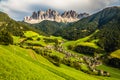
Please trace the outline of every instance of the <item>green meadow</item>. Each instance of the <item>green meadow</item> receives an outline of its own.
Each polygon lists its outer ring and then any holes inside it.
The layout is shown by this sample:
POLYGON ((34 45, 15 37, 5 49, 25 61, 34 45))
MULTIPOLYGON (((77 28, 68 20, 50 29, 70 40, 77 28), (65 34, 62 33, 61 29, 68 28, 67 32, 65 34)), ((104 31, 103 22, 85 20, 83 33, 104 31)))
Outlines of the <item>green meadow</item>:
MULTIPOLYGON (((17 37, 18 36, 13 36, 14 40, 14 44, 17 44, 15 45, 10 45, 6 46, 4 45, 0 45, 0 80, 119 80, 120 77, 119 72, 120 74, 120 70, 103 65, 98 67, 100 69, 106 70, 111 73, 111 75, 110 77, 100 76, 93 75, 85 73, 79 70, 77 70, 74 68, 67 66, 63 64, 60 64, 60 67, 56 66, 53 64, 47 59, 39 54, 37 54, 34 50, 30 49, 23 48, 19 46, 19 42, 20 43, 26 39, 26 38, 31 37, 32 37, 33 40, 28 40, 24 42, 23 46, 25 46, 26 43, 30 43, 35 44, 33 43, 44 45, 42 46, 53 45, 54 45, 54 41, 52 44, 50 43, 46 43, 44 40, 44 38, 52 39, 56 39, 59 41, 65 41, 65 43, 61 45, 67 50, 67 45, 71 44, 75 44, 79 42, 80 46, 85 41, 89 39, 84 39, 76 41, 67 41, 63 39, 60 37, 53 37, 55 36, 48 37, 39 35, 36 33, 30 31, 25 33, 25 38, 17 37), (37 41, 37 38, 39 38, 41 39, 37 41)), ((58 56, 61 58, 63 58, 65 55, 57 51, 53 50, 51 50, 51 54, 57 56, 58 56)), ((97 48, 96 45, 95 46, 93 42, 89 42, 91 43, 86 43, 86 45, 91 46, 97 48)), ((86 66, 84 65, 82 65, 83 68, 87 70, 86 66)), ((76 54, 76 52, 72 51, 72 52, 76 54)), ((70 58, 73 59, 75 58, 70 58)))

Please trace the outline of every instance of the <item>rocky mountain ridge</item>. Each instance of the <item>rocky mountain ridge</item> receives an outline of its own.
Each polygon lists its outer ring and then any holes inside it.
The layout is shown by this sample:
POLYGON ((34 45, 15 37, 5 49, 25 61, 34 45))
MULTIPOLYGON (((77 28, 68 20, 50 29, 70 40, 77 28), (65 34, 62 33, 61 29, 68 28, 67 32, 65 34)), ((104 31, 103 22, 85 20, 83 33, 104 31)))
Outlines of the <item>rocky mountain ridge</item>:
POLYGON ((87 13, 81 13, 79 15, 76 11, 70 10, 71 11, 66 11, 61 14, 57 11, 50 9, 46 10, 48 11, 44 11, 40 10, 37 12, 34 11, 32 14, 32 16, 27 16, 24 18, 24 22, 25 22, 33 24, 38 23, 44 20, 48 20, 52 21, 61 22, 67 23, 68 22, 74 22, 79 20, 85 17, 89 16, 89 14, 87 13))

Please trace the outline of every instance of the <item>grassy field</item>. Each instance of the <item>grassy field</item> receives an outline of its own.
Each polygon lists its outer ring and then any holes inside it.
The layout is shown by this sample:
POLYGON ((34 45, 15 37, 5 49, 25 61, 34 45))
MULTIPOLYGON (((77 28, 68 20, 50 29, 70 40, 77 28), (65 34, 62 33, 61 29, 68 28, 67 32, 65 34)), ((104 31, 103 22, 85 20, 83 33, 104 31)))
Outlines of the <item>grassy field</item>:
MULTIPOLYGON (((120 78, 120 70, 112 67, 109 67, 105 65, 100 65, 102 66, 98 66, 98 69, 101 69, 109 72, 111 76, 110 78, 106 77, 104 77, 104 80, 119 80, 120 78)), ((102 78, 103 78, 103 77, 102 76, 102 78)))
POLYGON ((64 65, 61 65, 61 67, 57 67, 55 66, 47 60, 41 56, 36 54, 34 51, 28 49, 28 50, 21 48, 17 46, 11 46, 13 45, 7 46, 2 46, 1 44, 0 49, 1 53, 0 54, 0 64, 1 62, 0 71, 0 79, 7 80, 13 80, 11 79, 20 80, 29 80, 27 79, 32 80, 62 80, 66 79, 69 80, 76 80, 81 79, 86 77, 89 78, 84 80, 90 80, 92 79, 97 80, 97 78, 93 77, 82 72, 68 67, 64 65), (70 70, 72 69, 72 71, 70 70), (69 69, 66 69, 67 68, 69 69))
MULTIPOLYGON (((119 80, 120 77, 119 72, 120 74, 120 70, 106 66, 103 65, 98 67, 100 69, 106 70, 106 71, 110 72, 111 76, 112 77, 97 76, 88 74, 70 67, 62 64, 58 67, 54 65, 45 58, 42 56, 36 53, 31 49, 25 49, 20 47, 16 45, 11 45, 7 46, 3 45, 0 45, 0 80, 119 80)), ((44 42, 44 38, 55 39, 59 39, 57 40, 61 41, 65 40, 60 37, 55 37, 53 36, 47 37, 39 35, 36 33, 29 31, 25 33, 25 36, 27 37, 31 37, 34 39, 31 41, 29 40, 24 43, 30 42, 28 43, 44 44, 45 46, 49 45, 53 45, 52 44, 44 42), (38 41, 36 40, 39 36, 40 40, 38 41)), ((53 55, 60 56, 58 57, 63 58, 65 55, 54 50, 52 50, 51 54, 53 55)), ((19 43, 25 39, 26 38, 21 38, 19 37, 13 36, 14 40, 14 43, 19 43)), ((70 42, 69 40, 68 43, 63 44, 66 49, 66 46, 70 44, 70 42)), ((84 64, 82 67, 87 70, 86 66, 84 64)), ((70 41, 72 42, 71 44, 78 42, 78 41, 70 41)), ((89 40, 87 39, 82 39, 81 42, 83 41, 89 40)), ((74 58, 70 58, 73 59, 74 61, 74 58)), ((80 42, 80 39, 79 41, 80 42)))
POLYGON ((76 45, 79 45, 92 47, 96 49, 99 48, 95 43, 89 42, 81 42, 76 45))
POLYGON ((63 80, 65 79, 45 69, 38 65, 34 64, 34 63, 30 57, 27 56, 29 56, 26 50, 22 49, 18 47, 12 46, 0 46, 0 52, 1 50, 0 57, 0 80, 56 80, 61 79, 59 80, 63 80), (25 52, 21 52, 21 50, 23 51, 25 52), (19 49, 19 53, 18 51, 19 49))
POLYGON ((39 34, 35 32, 31 31, 27 31, 23 33, 25 34, 24 35, 27 37, 32 37, 37 36, 35 37, 39 36, 39 34))
POLYGON ((120 49, 118 50, 117 50, 111 53, 110 56, 115 58, 119 58, 120 60, 120 49))
MULTIPOLYGON (((46 44, 45 39, 54 39, 52 40, 57 39, 59 41, 57 42, 62 42, 64 39, 62 37, 58 37, 50 36, 49 37, 40 35, 39 34, 32 31, 27 31, 25 32, 24 33, 25 37, 28 38, 32 38, 34 40, 28 40, 24 43, 30 44, 29 43, 35 44, 39 44, 43 46, 46 46, 50 44, 50 45, 53 44, 54 44, 54 42, 52 43, 47 43, 46 44), (39 37, 39 41, 38 39, 39 37)), ((19 42, 25 39, 26 38, 22 38, 14 36, 13 35, 14 41, 14 43, 21 43, 19 42)))
MULTIPOLYGON (((100 30, 96 30, 94 33, 86 37, 78 39, 79 40, 73 41, 65 41, 62 45, 64 48, 66 50, 73 53, 80 54, 74 51, 69 50, 68 47, 70 45, 72 45, 74 47, 78 45, 91 47, 96 49, 100 47, 96 45, 96 43, 98 40, 99 39, 93 40, 88 42, 87 40, 91 39, 89 38, 91 37, 99 31, 100 30)), ((82 55, 81 53, 80 55, 82 55)))
POLYGON ((17 46, 9 45, 11 46, 5 46, 1 45, 0 48, 1 53, 0 54, 0 79, 7 80, 13 80, 11 79, 18 80, 36 80, 68 80, 100 80, 119 80, 119 76, 120 70, 115 69, 110 67, 104 66, 97 67, 100 69, 106 70, 111 73, 111 77, 105 77, 90 75, 82 72, 70 67, 66 66, 62 64, 61 65, 60 67, 55 66, 46 59, 43 57, 35 53, 33 50, 29 49, 24 49, 17 46))
POLYGON ((96 30, 94 33, 86 37, 78 39, 79 40, 74 41, 70 41, 66 42, 63 46, 67 46, 72 44, 73 45, 79 45, 88 46, 96 48, 98 48, 98 46, 94 43, 98 41, 99 40, 95 40, 88 42, 86 41, 90 39, 90 37, 91 37, 99 31, 100 30, 96 30))
POLYGON ((13 36, 14 44, 17 44, 23 41, 25 38, 21 38, 18 36, 13 36))

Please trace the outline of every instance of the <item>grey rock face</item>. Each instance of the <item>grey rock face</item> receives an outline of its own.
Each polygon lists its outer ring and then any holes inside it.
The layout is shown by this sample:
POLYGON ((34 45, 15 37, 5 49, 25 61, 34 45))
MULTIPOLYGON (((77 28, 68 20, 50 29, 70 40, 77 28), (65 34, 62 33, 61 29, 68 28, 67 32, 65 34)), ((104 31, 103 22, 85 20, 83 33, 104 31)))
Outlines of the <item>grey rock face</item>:
POLYGON ((77 21, 85 17, 89 16, 89 14, 85 13, 78 14, 77 12, 72 10, 68 11, 65 11, 65 12, 61 14, 58 12, 54 10, 50 9, 49 9, 46 11, 39 10, 38 12, 34 12, 33 11, 32 16, 26 16, 24 19, 25 22, 33 24, 36 23, 38 23, 44 20, 49 20, 59 22, 64 22, 64 23, 77 21))

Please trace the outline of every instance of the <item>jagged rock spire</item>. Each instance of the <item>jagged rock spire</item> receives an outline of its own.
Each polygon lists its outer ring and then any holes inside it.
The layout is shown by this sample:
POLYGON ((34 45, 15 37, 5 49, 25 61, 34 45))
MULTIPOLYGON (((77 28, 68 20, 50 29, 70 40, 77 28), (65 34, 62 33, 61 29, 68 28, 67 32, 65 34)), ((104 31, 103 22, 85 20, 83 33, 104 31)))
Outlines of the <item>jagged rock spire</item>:
POLYGON ((37 12, 34 11, 32 14, 32 16, 28 17, 30 16, 25 17, 24 20, 26 22, 34 24, 34 23, 38 23, 44 20, 49 20, 59 22, 72 22, 77 21, 85 17, 89 16, 89 14, 85 13, 78 14, 77 12, 72 10, 68 11, 66 11, 61 14, 57 11, 50 9, 49 9, 45 11, 40 10, 37 12))

